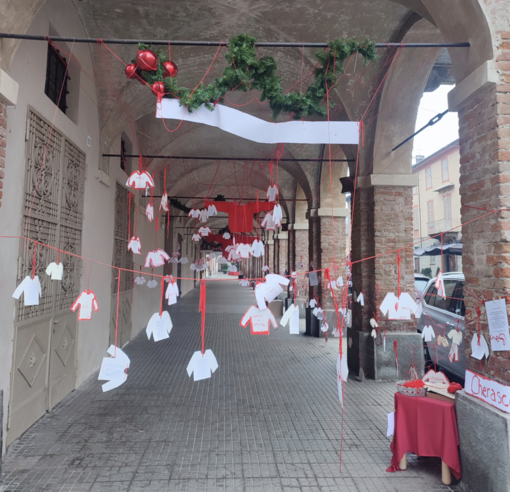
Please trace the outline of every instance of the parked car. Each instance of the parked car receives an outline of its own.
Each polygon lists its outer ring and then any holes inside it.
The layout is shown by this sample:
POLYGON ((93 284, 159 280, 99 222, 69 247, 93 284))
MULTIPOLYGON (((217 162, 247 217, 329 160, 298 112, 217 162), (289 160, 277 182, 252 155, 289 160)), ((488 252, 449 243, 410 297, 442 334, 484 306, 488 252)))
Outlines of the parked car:
POLYGON ((466 363, 465 348, 465 325, 464 318, 465 314, 464 293, 465 278, 462 272, 450 272, 443 274, 446 299, 438 296, 434 278, 428 282, 419 301, 422 306, 422 314, 418 321, 418 332, 422 333, 423 329, 430 323, 436 336, 429 342, 424 342, 424 351, 427 365, 430 366, 436 363, 440 370, 463 381, 465 377, 466 363), (449 354, 452 342, 448 335, 450 331, 458 328, 462 334, 462 341, 459 347, 459 360, 449 361, 449 354), (446 337, 448 347, 438 342, 438 336, 446 337))
POLYGON ((415 284, 415 289, 417 302, 421 299, 422 294, 428 283, 430 281, 430 277, 427 276, 420 273, 416 273, 414 274, 415 284))

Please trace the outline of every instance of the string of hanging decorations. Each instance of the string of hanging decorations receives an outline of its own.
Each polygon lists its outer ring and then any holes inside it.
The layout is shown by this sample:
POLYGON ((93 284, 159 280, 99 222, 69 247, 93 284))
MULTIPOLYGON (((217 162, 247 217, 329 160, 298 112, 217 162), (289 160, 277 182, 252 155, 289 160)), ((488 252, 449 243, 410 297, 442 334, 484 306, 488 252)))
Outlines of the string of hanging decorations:
MULTIPOLYGON (((261 91, 260 101, 268 100, 275 121, 282 111, 289 114, 296 120, 312 115, 327 116, 327 107, 324 103, 328 92, 335 86, 344 70, 344 61, 358 52, 362 57, 365 65, 377 59, 375 42, 368 39, 361 43, 352 38, 346 39, 339 38, 328 43, 328 48, 316 51, 317 65, 314 70, 314 79, 304 91, 285 92, 276 73, 278 68, 275 59, 270 56, 257 57, 256 37, 245 34, 240 34, 230 39, 225 57, 229 65, 223 69, 223 75, 207 85, 201 83, 193 89, 180 87, 177 80, 178 68, 168 57, 162 49, 141 43, 136 57, 125 69, 126 78, 140 81, 144 85, 149 85, 156 96, 179 99, 182 106, 193 112, 203 105, 212 111, 217 103, 222 103, 223 99, 229 92, 257 90, 261 91)), ((329 106, 334 108, 334 103, 329 100, 329 106)))

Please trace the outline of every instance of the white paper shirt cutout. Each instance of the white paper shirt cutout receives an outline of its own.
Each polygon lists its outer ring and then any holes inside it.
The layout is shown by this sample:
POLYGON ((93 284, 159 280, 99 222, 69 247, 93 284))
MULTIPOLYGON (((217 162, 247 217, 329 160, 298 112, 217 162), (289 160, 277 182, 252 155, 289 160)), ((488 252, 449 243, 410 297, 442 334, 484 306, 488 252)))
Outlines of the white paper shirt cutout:
POLYGON ((191 209, 188 214, 189 217, 194 218, 199 218, 200 216, 200 210, 196 209, 191 209))
POLYGON ((266 265, 265 264, 262 268, 262 272, 266 272, 269 271, 269 267, 266 265))
POLYGON ((214 216, 218 214, 217 210, 214 204, 210 204, 207 208, 208 217, 210 217, 214 216))
POLYGON ((207 209, 202 209, 200 212, 200 219, 202 222, 203 223, 207 222, 208 217, 209 217, 207 209))
POLYGON ((127 249, 130 250, 135 254, 141 254, 140 251, 141 245, 140 238, 138 237, 133 236, 128 243, 127 249))
POLYGON ((201 227, 198 231, 198 232, 202 237, 206 237, 211 233, 211 229, 208 227, 201 227))
POLYGON ((165 191, 162 196, 159 209, 164 211, 165 212, 169 212, 168 199, 168 193, 165 191))
POLYGON ((150 203, 149 202, 146 208, 146 214, 147 218, 151 223, 154 217, 154 209, 152 204, 150 203))
POLYGON ((250 255, 252 251, 252 245, 243 243, 241 243, 237 245, 236 252, 240 257, 244 259, 249 258, 250 255))
POLYGON ((440 296, 444 299, 446 299, 445 291, 444 286, 444 281, 442 273, 440 271, 436 278, 435 285, 436 290, 437 288, 437 295, 440 296))
POLYGON ((236 266, 235 265, 231 265, 228 269, 228 272, 236 272, 238 271, 236 266))
POLYGON ((459 330, 458 332, 456 329, 452 329, 448 334, 447 336, 452 342, 454 344, 460 345, 462 341, 462 336, 463 338, 462 332, 459 330))
POLYGON ((289 323, 289 334, 299 334, 299 308, 296 304, 291 304, 284 314, 280 321, 280 324, 285 327, 289 323))
POLYGON ((147 255, 144 266, 147 268, 150 267, 159 267, 164 265, 166 261, 170 260, 170 256, 162 249, 160 249, 150 251, 147 255))
POLYGON ((403 320, 407 320, 411 319, 410 315, 415 313, 417 306, 415 302, 408 293, 401 293, 400 298, 397 298, 394 293, 388 293, 380 306, 381 313, 388 315, 388 319, 403 320))
POLYGON ((227 232, 225 232, 222 237, 227 240, 231 238, 231 235, 227 232))
POLYGON ((371 318, 370 320, 370 324, 372 327, 373 328, 377 328, 379 326, 377 322, 374 318, 371 318))
POLYGON ((201 236, 198 234, 193 234, 192 239, 192 240, 197 242, 201 240, 201 236))
POLYGON ((309 307, 314 308, 317 306, 317 303, 315 299, 311 299, 309 303, 309 307))
POLYGON ((116 388, 122 384, 127 380, 127 371, 130 365, 130 359, 119 347, 115 348, 112 344, 107 351, 112 357, 105 357, 103 360, 100 371, 99 370, 98 380, 108 380, 109 382, 102 385, 103 392, 105 392, 116 388))
POLYGON ((272 312, 268 309, 261 310, 255 306, 251 306, 244 315, 240 323, 241 327, 246 327, 249 322, 251 326, 251 334, 256 335, 262 334, 269 335, 270 327, 271 324, 275 330, 277 326, 276 320, 272 312))
POLYGON ((152 279, 147 282, 147 287, 150 288, 154 288, 158 286, 158 282, 154 279, 152 279))
POLYGON ((258 284, 255 290, 255 295, 257 302, 257 304, 260 310, 265 310, 267 306, 266 307, 265 301, 272 302, 283 290, 282 285, 288 286, 290 280, 282 276, 274 274, 268 274, 265 278, 266 282, 258 284))
POLYGON ((176 282, 172 283, 170 281, 165 294, 165 298, 167 299, 168 305, 172 305, 177 303, 177 298, 179 295, 179 291, 178 286, 176 282))
POLYGON ((433 339, 431 338, 435 338, 435 333, 433 327, 429 325, 427 325, 423 330, 421 335, 425 342, 429 342, 433 339))
POLYGON ((342 381, 346 382, 348 378, 349 371, 347 362, 347 358, 345 352, 340 358, 340 353, 338 353, 337 358, 337 362, 336 366, 337 376, 339 376, 342 380, 342 381))
POLYGON ((138 285, 142 285, 146 283, 146 281, 145 277, 141 276, 139 276, 135 278, 134 282, 138 285))
POLYGON ((145 171, 141 172, 137 170, 130 175, 125 185, 137 190, 142 190, 147 188, 147 186, 154 188, 154 182, 150 174, 145 171))
POLYGON ((189 261, 187 257, 183 257, 180 259, 180 263, 182 264, 186 264, 190 262, 189 261))
POLYGON ((261 224, 261 227, 265 228, 266 230, 270 230, 274 231, 275 229, 275 224, 272 212, 268 212, 264 217, 264 218, 261 224))
POLYGON ((154 313, 150 319, 147 325, 146 329, 146 333, 149 340, 150 340, 152 334, 155 343, 168 338, 173 326, 169 313, 167 311, 163 311, 161 317, 159 312, 154 313))
POLYGON ((275 227, 280 227, 283 216, 281 207, 278 203, 274 208, 273 211, 273 218, 275 227))
POLYGON ((194 382, 210 378, 212 373, 214 373, 218 367, 219 367, 215 356, 211 350, 207 349, 203 355, 201 351, 196 351, 193 355, 187 367, 188 376, 192 376, 190 375, 193 374, 194 382))
POLYGON ((97 312, 99 308, 98 304, 97 299, 94 292, 90 290, 84 290, 78 297, 74 302, 70 309, 75 312, 79 305, 80 307, 78 320, 90 320, 92 316, 92 309, 97 312))
POLYGON ((358 295, 357 302, 361 304, 361 306, 364 306, 364 297, 363 293, 361 293, 358 295))
POLYGON ((343 286, 344 284, 343 282, 343 278, 340 276, 339 276, 336 281, 337 286, 343 286))
POLYGON ((60 262, 58 265, 54 261, 47 266, 46 273, 49 276, 51 276, 51 280, 62 280, 63 276, 63 263, 60 262))
POLYGON ((244 279, 242 279, 239 283, 242 287, 246 287, 250 286, 250 284, 248 280, 244 279))
POLYGON ((24 294, 24 306, 30 306, 39 305, 39 297, 42 296, 42 290, 40 282, 38 276, 34 276, 33 280, 30 276, 26 276, 24 280, 17 287, 12 295, 15 299, 19 299, 22 293, 24 294))
POLYGON ((266 197, 267 197, 269 202, 274 202, 279 193, 278 189, 276 185, 272 185, 274 186, 269 186, 267 190, 266 197))
POLYGON ((484 336, 480 334, 480 344, 478 344, 478 335, 476 332, 473 336, 471 343, 471 356, 476 359, 481 360, 484 356, 488 359, 490 354, 489 350, 488 345, 484 336))
POLYGON ((252 244, 251 254, 255 257, 259 257, 264 256, 265 250, 263 241, 256 239, 252 244))

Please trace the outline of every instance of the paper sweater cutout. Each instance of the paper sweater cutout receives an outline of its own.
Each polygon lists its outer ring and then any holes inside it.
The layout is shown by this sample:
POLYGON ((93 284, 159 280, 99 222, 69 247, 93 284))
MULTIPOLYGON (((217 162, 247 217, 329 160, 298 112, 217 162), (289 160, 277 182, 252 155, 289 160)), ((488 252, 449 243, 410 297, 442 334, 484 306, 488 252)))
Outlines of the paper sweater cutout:
POLYGON ((463 336, 461 331, 460 330, 458 331, 455 329, 451 329, 447 336, 452 342, 453 343, 459 345, 463 342, 462 341, 463 336))
POLYGON ((361 306, 364 306, 364 297, 363 293, 360 293, 357 298, 357 302, 361 304, 361 306))
POLYGON ((217 210, 215 206, 215 205, 210 204, 207 208, 208 217, 211 217, 217 215, 217 210))
POLYGON ((134 282, 138 285, 142 285, 146 283, 146 281, 145 277, 141 276, 139 276, 135 278, 134 282))
POLYGON ((162 311, 161 317, 159 312, 153 314, 148 323, 146 329, 146 333, 149 341, 152 335, 154 342, 162 341, 160 340, 168 339, 173 326, 169 313, 166 311, 162 311))
POLYGON ((200 213, 199 217, 202 222, 203 223, 207 222, 208 217, 209 217, 208 213, 208 209, 202 209, 200 212, 200 213))
POLYGON ((193 234, 192 236, 192 240, 197 242, 201 240, 201 236, 198 234, 193 234))
POLYGON ((407 320, 411 319, 410 315, 415 313, 417 309, 416 303, 408 293, 401 293, 400 298, 399 298, 393 293, 388 293, 379 308, 383 314, 388 315, 388 319, 399 320, 407 320))
POLYGON ((225 232, 222 237, 227 240, 231 238, 231 235, 227 232, 225 232))
POLYGON ((214 205, 218 212, 228 213, 228 227, 231 233, 238 232, 238 233, 251 232, 253 229, 253 222, 254 214, 264 211, 270 210, 273 206, 273 204, 266 202, 250 202, 243 205, 238 205, 231 202, 216 202, 206 202, 206 206, 210 205, 214 205))
POLYGON ((169 263, 174 263, 172 264, 179 263, 179 259, 176 257, 172 256, 172 257, 169 261, 169 263))
POLYGON ((201 351, 196 351, 193 355, 186 369, 189 377, 193 373, 194 382, 210 378, 211 376, 216 370, 219 367, 215 356, 211 350, 207 349, 203 355, 201 351))
POLYGON ((168 193, 165 191, 162 196, 161 199, 159 210, 163 210, 165 212, 169 212, 168 199, 168 193))
POLYGON ((208 227, 201 227, 198 231, 198 232, 202 237, 206 237, 211 233, 211 229, 208 227))
POLYGON ((235 265, 231 265, 228 269, 228 272, 237 272, 237 267, 235 265))
POLYGON ((179 295, 179 291, 178 286, 176 282, 172 283, 170 281, 165 294, 165 298, 167 299, 168 305, 172 305, 177 303, 177 298, 179 295))
POLYGON ((444 386, 449 386, 450 382, 444 373, 440 371, 437 372, 431 369, 424 375, 422 379, 426 385, 439 387, 444 386))
POLYGON ((189 261, 187 257, 183 257, 180 259, 180 263, 182 264, 186 264, 190 262, 189 261))
POLYGON ((147 282, 147 287, 152 289, 158 286, 158 282, 154 279, 152 279, 147 282))
POLYGON ((245 279, 243 279, 238 283, 243 287, 249 287, 250 285, 249 281, 245 279))
POLYGON ((137 170, 130 175, 126 183, 126 186, 130 187, 136 190, 144 190, 148 186, 152 188, 154 187, 154 182, 151 175, 145 171, 141 172, 137 170))
POLYGON ((272 312, 268 309, 261 310, 255 306, 251 306, 244 315, 240 322, 240 326, 245 327, 250 323, 252 335, 269 335, 270 326, 271 324, 275 330, 277 327, 276 320, 272 312))
POLYGON ((152 204, 150 203, 149 203, 146 208, 146 213, 147 219, 151 222, 153 221, 154 217, 154 209, 152 204))
POLYGON ((268 199, 269 202, 274 202, 279 193, 278 189, 276 185, 274 185, 268 187, 266 195, 268 199))
POLYGON ((343 286, 344 284, 342 276, 339 276, 336 280, 337 288, 343 286))
POLYGON ((217 263, 220 264, 227 264, 228 262, 228 260, 224 257, 222 256, 218 258, 217 263))
POLYGON ((261 226, 267 230, 274 231, 275 229, 275 224, 272 212, 268 212, 264 217, 263 222, 262 220, 261 226))
POLYGON ((478 341, 478 335, 476 332, 473 336, 471 343, 471 356, 476 359, 481 360, 484 356, 488 359, 490 354, 487 342, 484 336, 480 335, 480 344, 478 341))
POLYGON ((78 320, 90 320, 92 316, 92 310, 97 312, 99 308, 98 304, 97 299, 94 292, 90 290, 84 290, 78 297, 74 302, 70 309, 75 312, 79 305, 80 307, 78 320))
POLYGON ((446 299, 445 291, 444 286, 444 281, 443 276, 441 271, 440 271, 436 278, 435 285, 436 290, 437 288, 437 295, 443 298, 444 299, 446 299))
POLYGON ((283 290, 282 285, 287 286, 290 281, 289 279, 279 275, 273 274, 268 274, 265 278, 266 282, 258 284, 255 290, 255 295, 259 309, 264 311, 267 307, 265 301, 272 302, 283 290))
POLYGON ((46 274, 51 277, 51 280, 62 280, 63 276, 63 263, 60 262, 59 264, 53 262, 48 265, 48 266, 46 270, 46 274))
POLYGON ((127 250, 131 250, 134 254, 141 254, 140 251, 141 245, 140 238, 138 237, 133 236, 128 243, 127 250))
POLYGON ((273 218, 275 227, 280 227, 281 225, 282 218, 283 218, 281 206, 278 204, 274 206, 273 213, 273 218))
POLYGON ((196 209, 191 209, 188 214, 189 217, 192 218, 199 218, 200 216, 200 210, 196 209))
POLYGON ((259 257, 264 256, 265 252, 265 249, 263 241, 257 239, 252 243, 252 247, 251 254, 255 257, 259 257))
POLYGON ((309 307, 314 308, 317 306, 317 303, 315 299, 311 299, 309 303, 309 307))
POLYGON ((24 306, 30 306, 39 305, 39 297, 42 296, 42 290, 40 282, 38 276, 34 276, 33 280, 30 276, 26 276, 24 280, 17 287, 12 295, 15 299, 19 299, 22 293, 24 294, 24 306))
POLYGON ((228 254, 228 260, 231 261, 237 261, 241 259, 241 255, 239 254, 235 248, 231 248, 228 254))
POLYGON ((130 366, 130 359, 119 347, 115 348, 115 345, 111 345, 107 352, 113 357, 105 357, 103 360, 100 371, 99 370, 98 380, 107 380, 109 382, 102 385, 102 391, 105 392, 116 388, 124 383, 127 379, 127 373, 130 366))
POLYGON ((152 267, 159 267, 164 265, 166 261, 170 260, 170 256, 162 249, 158 249, 154 250, 148 252, 144 265, 145 268, 152 267))
POLYGON ((425 342, 429 342, 432 341, 432 338, 435 338, 435 333, 433 327, 429 325, 427 325, 423 330, 421 335, 425 342))
POLYGON ((249 258, 250 255, 252 251, 252 245, 249 244, 239 243, 236 248, 236 252, 240 257, 244 259, 249 258))
POLYGON ((267 272, 269 271, 269 267, 266 265, 264 265, 261 270, 263 271, 261 272, 267 272))
POLYGON ((452 342, 448 356, 451 363, 454 361, 459 362, 459 346, 462 342, 462 332, 455 329, 452 329, 447 336, 452 342))
POLYGON ((441 345, 445 347, 449 347, 449 343, 445 336, 444 337, 440 335, 438 335, 437 338, 437 345, 441 345))
POLYGON ((281 326, 285 326, 289 323, 289 334, 299 334, 299 308, 296 304, 291 304, 284 314, 280 321, 281 326))
POLYGON ((181 120, 212 126, 246 139, 260 143, 276 144, 285 143, 308 144, 358 144, 359 138, 359 123, 348 121, 307 121, 299 120, 276 123, 260 119, 238 110, 218 104, 212 112, 203 105, 192 112, 179 105, 180 101, 176 99, 164 98, 156 109, 156 118, 160 118, 181 120))

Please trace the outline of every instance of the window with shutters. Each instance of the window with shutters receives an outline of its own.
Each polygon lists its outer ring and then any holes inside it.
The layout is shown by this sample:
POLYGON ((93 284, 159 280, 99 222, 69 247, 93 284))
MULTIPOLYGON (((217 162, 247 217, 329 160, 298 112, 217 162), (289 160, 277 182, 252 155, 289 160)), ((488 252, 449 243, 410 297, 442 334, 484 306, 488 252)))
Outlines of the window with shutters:
POLYGON ((67 62, 58 49, 55 48, 52 44, 48 43, 47 61, 45 87, 45 93, 60 110, 65 114, 67 110, 67 95, 69 94, 68 90, 67 83, 70 78, 67 74, 67 62))

